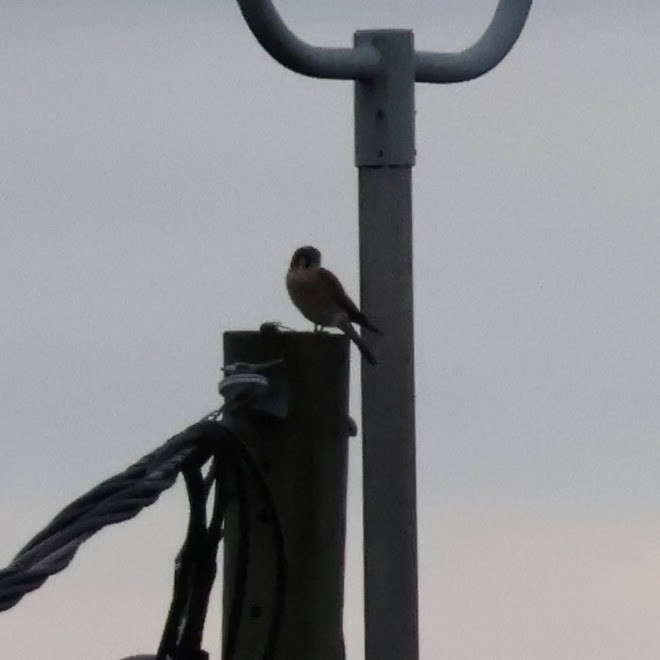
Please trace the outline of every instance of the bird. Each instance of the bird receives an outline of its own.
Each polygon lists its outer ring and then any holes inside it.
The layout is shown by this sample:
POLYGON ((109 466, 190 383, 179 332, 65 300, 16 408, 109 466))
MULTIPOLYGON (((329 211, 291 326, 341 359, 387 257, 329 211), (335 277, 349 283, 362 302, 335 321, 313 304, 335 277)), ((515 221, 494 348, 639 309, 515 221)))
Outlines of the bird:
POLYGON ((367 362, 372 365, 376 365, 376 360, 361 336, 356 331, 352 324, 355 323, 377 334, 383 334, 359 309, 346 293, 338 278, 330 271, 321 266, 321 252, 313 246, 303 246, 294 251, 286 278, 287 290, 294 304, 304 316, 314 324, 314 331, 317 332, 325 327, 336 327, 343 331, 356 345, 367 362))

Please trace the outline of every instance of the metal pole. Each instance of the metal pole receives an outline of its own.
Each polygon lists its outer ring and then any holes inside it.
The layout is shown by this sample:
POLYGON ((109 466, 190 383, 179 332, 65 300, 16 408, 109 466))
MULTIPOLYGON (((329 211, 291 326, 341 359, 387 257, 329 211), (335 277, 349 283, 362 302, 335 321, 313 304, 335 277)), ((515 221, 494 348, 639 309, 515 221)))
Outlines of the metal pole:
POLYGON ((412 260, 412 214, 411 169, 414 162, 414 58, 413 35, 411 31, 382 30, 355 33, 356 46, 369 42, 381 53, 385 73, 370 82, 355 82, 356 164, 359 169, 359 205, 361 284, 361 305, 366 314, 384 329, 384 336, 378 347, 379 363, 377 368, 362 370, 363 488, 365 587, 365 656, 367 660, 416 660, 418 656, 416 496, 412 260))
POLYGON ((281 64, 307 76, 355 80, 355 118, 356 164, 359 169, 359 206, 362 309, 385 333, 378 347, 379 365, 362 373, 366 660, 416 660, 418 656, 416 510, 414 408, 414 359, 413 346, 411 169, 414 164, 414 82, 451 83, 474 79, 496 66, 516 43, 527 18, 533 0, 500 0, 489 26, 476 43, 459 53, 414 52, 412 32, 392 30, 356 32, 353 49, 316 47, 298 38, 284 23, 270 0, 237 0, 248 26, 267 52, 281 64))
POLYGON ((362 308, 386 328, 386 334, 379 346, 379 368, 362 370, 363 501, 364 521, 365 647, 367 660, 415 660, 418 656, 417 633, 417 560, 413 324, 412 312, 411 171, 409 167, 362 168, 359 173, 362 308), (379 296, 378 289, 387 291, 387 297, 379 296), (398 258, 391 260, 389 254, 396 254, 398 258))

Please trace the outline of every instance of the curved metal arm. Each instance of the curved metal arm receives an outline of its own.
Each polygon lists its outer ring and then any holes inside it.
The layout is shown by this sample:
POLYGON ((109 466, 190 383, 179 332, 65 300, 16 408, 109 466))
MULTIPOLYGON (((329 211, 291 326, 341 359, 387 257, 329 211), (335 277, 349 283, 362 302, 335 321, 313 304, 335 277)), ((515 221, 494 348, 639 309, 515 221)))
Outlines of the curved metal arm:
MULTIPOLYGON (((253 34, 268 53, 285 67, 302 74, 314 77, 340 79, 369 80, 383 70, 383 64, 376 48, 366 44, 350 48, 334 48, 313 46, 297 37, 286 25, 270 0, 237 0, 242 13, 253 34)), ((421 51, 415 53, 415 80, 421 82, 447 83, 464 81, 476 78, 492 69, 505 57, 517 40, 523 28, 533 0, 499 0, 493 19, 483 36, 472 46, 458 53, 438 53, 421 51)))
POLYGON ((415 80, 419 82, 448 83, 465 81, 479 77, 493 68, 507 55, 517 40, 525 24, 533 0, 499 0, 495 13, 486 31, 474 45, 458 53, 437 53, 421 51, 415 53, 415 80))
POLYGON ((302 74, 314 77, 340 79, 368 79, 374 77, 382 68, 380 55, 373 46, 366 45, 355 48, 333 48, 313 46, 300 39, 287 27, 270 0, 237 0, 242 13, 253 34, 268 53, 285 67, 302 74))

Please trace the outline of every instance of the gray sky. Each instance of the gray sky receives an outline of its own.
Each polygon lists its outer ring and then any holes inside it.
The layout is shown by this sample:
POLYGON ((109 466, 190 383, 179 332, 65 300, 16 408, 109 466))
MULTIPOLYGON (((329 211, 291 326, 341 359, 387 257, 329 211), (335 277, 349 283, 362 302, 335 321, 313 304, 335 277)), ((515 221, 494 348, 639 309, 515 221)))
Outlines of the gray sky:
MULTIPOLYGON (((495 71, 471 84, 417 87, 417 163, 414 176, 421 651, 424 660, 585 660, 656 659, 660 651, 660 443, 660 281, 657 114, 660 4, 537 2, 516 48, 495 71)), ((0 489, 0 565, 72 499, 144 454, 215 406, 222 330, 256 328, 265 319, 308 328, 288 300, 282 281, 293 248, 313 242, 352 292, 357 292, 357 203, 352 151, 352 84, 305 79, 281 68, 262 52, 231 2, 42 2, 0 3, 0 283, 0 393, 4 475, 0 489)), ((104 660, 156 649, 169 602, 173 559, 185 531, 186 497, 178 486, 132 522, 105 530, 83 546, 69 568, 1 616, 0 645, 5 657, 104 660)), ((496 0, 396 2, 279 0, 280 12, 299 35, 320 44, 349 45, 354 28, 413 27, 419 48, 451 51, 471 44, 490 19, 496 0)), ((351 451, 346 634, 349 659, 362 659, 359 438, 351 451)), ((208 623, 206 648, 218 659, 219 612, 217 598, 208 623)))

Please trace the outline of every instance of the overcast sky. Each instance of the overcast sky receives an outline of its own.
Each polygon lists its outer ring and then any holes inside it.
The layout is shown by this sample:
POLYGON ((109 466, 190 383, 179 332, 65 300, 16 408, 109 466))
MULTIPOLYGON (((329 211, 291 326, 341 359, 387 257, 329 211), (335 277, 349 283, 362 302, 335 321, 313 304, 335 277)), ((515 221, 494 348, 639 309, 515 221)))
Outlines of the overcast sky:
MULTIPOLYGON (((660 224, 658 111, 660 107, 660 3, 537 1, 519 43, 501 65, 480 80, 460 85, 417 87, 417 164, 414 171, 414 204, 421 656, 426 660, 654 660, 660 655, 660 224)), ((326 263, 358 294, 357 191, 353 154, 352 84, 305 79, 284 69, 261 51, 232 2, 0 0, 0 388, 3 478, 0 482, 0 566, 71 500, 143 455, 215 406, 223 330, 256 328, 265 319, 310 329, 288 300, 282 281, 293 249, 309 242, 321 248, 326 263)), ((132 521, 103 531, 83 546, 70 567, 0 617, 0 647, 4 658, 110 660, 138 652, 155 652, 169 603, 173 562, 187 522, 185 494, 178 486, 132 521)), ((350 45, 355 28, 413 27, 418 48, 453 51, 471 45, 488 23, 497 1, 278 0, 280 11, 297 34, 318 44, 350 45)), ((359 441, 352 440, 345 628, 349 660, 362 659, 359 441)), ((207 624, 206 648, 219 660, 219 612, 217 598, 207 624)), ((351 408, 359 416, 356 375, 351 408)))

